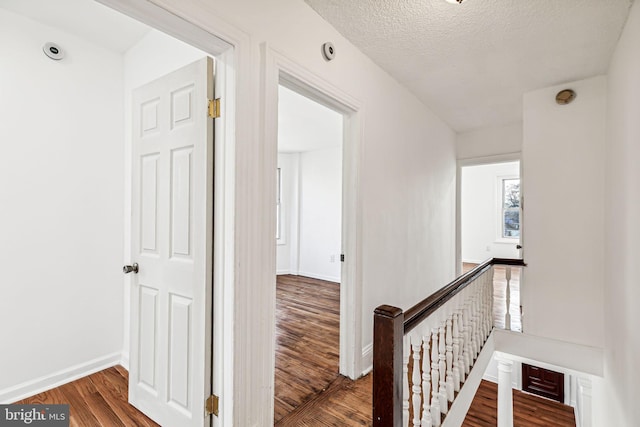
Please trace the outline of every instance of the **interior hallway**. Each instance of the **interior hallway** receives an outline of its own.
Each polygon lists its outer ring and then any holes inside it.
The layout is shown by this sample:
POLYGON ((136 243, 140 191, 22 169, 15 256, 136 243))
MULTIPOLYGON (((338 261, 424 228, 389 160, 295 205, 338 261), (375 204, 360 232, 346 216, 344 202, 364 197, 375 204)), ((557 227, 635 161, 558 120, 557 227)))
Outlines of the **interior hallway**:
MULTIPOLYGON (((338 374, 339 352, 339 284, 298 276, 277 276, 277 299, 275 403, 275 425, 279 427, 290 426, 371 426, 372 400, 372 373, 353 381, 338 374)), ((71 426, 91 427, 98 426, 158 426, 127 402, 128 373, 122 366, 116 366, 15 403, 21 404, 38 403, 69 403, 71 407, 71 426)), ((514 426, 575 426, 572 408, 546 399, 520 392, 514 391, 514 426)), ((490 427, 496 425, 497 385, 483 380, 463 425, 469 427, 490 427)))
MULTIPOLYGON (((127 403, 127 391, 128 373, 122 366, 116 366, 26 399, 21 400, 16 404, 37 404, 41 403, 58 404, 67 403, 71 405, 70 427, 158 427, 156 423, 127 403)), ((372 405, 372 374, 355 381, 338 376, 325 391, 281 419, 276 426, 306 426, 310 427, 325 426, 370 426, 372 405)), ((542 398, 514 390, 514 427, 521 427, 575 427, 573 408, 542 398)), ((468 413, 463 426, 468 427, 493 427, 497 425, 497 387, 494 383, 483 381, 468 413)))

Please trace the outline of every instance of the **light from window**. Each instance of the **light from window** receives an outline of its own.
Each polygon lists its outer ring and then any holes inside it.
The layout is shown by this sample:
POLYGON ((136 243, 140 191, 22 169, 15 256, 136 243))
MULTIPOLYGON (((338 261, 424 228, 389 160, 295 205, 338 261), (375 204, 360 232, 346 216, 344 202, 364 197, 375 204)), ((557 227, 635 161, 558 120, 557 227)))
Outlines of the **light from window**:
POLYGON ((520 179, 502 179, 502 238, 520 238, 520 179))

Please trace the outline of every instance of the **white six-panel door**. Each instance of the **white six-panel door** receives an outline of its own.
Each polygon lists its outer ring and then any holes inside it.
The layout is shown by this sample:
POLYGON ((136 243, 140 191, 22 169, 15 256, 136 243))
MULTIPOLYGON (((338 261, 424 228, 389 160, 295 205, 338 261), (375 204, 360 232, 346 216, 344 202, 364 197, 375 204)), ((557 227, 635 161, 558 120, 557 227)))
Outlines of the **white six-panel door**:
POLYGON ((129 393, 129 402, 164 427, 202 426, 210 422, 205 415, 205 399, 210 394, 211 332, 211 281, 213 178, 213 122, 208 116, 207 104, 213 93, 213 64, 211 58, 205 58, 134 90, 133 94, 132 221, 132 262, 139 263, 139 272, 133 277, 131 291, 131 331, 129 393))

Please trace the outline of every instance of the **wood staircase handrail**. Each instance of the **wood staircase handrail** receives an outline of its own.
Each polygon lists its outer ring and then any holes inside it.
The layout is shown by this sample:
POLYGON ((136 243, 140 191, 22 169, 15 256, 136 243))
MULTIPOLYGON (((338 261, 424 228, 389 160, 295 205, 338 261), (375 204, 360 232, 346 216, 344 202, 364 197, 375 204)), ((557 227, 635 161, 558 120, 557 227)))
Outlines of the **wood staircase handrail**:
POLYGON ((490 258, 485 261, 466 273, 465 273, 404 312, 404 335, 409 332, 420 323, 471 283, 479 276, 494 265, 527 266, 523 259, 499 258, 490 258))
MULTIPOLYGON (((404 339, 410 331, 419 325, 472 283, 481 283, 476 298, 485 299, 484 308, 479 299, 469 304, 460 314, 465 320, 464 346, 463 377, 472 366, 492 330, 487 312, 492 313, 486 307, 492 304, 486 301, 491 293, 485 274, 495 265, 526 266, 525 262, 521 259, 491 258, 465 273, 406 311, 393 306, 383 305, 376 308, 374 312, 373 368, 373 427, 403 427, 403 418, 409 417, 409 399, 412 399, 414 407, 419 406, 422 398, 416 375, 420 376, 419 368, 414 367, 412 374, 415 388, 408 390, 408 355, 404 348, 404 339), (470 339, 468 333, 474 334, 470 339), (467 355, 471 351, 469 360, 467 355), (411 393, 411 397, 405 395, 411 393)), ((432 354, 421 356, 430 359, 431 378, 438 378, 438 373, 442 372, 442 379, 431 390, 432 405, 428 412, 439 419, 446 414, 447 410, 442 410, 438 399, 443 399, 447 406, 455 399, 452 395, 456 386, 451 362, 461 363, 461 358, 453 355, 457 344, 445 338, 453 333, 456 341, 460 335, 455 336, 457 329, 450 318, 438 328, 432 329, 430 339, 427 331, 426 345, 423 337, 420 344, 412 350, 414 362, 421 359, 420 345, 428 346, 432 339, 432 354), (445 363, 448 367, 445 380, 445 363)), ((414 414, 413 425, 423 422, 414 414)), ((429 378, 422 373, 422 387, 429 378)), ((423 417, 429 416, 423 412, 423 417)))

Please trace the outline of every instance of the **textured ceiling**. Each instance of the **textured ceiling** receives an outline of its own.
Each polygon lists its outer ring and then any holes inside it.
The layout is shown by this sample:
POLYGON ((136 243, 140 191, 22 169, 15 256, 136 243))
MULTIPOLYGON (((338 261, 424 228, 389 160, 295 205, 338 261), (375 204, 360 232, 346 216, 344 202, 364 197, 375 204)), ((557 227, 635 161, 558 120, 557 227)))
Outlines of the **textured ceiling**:
MULTIPOLYGON (((308 4, 374 61, 412 92, 458 132, 522 121, 522 94, 531 90, 606 73, 609 61, 629 12, 630 0, 466 0, 460 5, 448 3, 443 0, 304 0, 308 4)), ((339 57, 341 47, 336 46, 339 57)))

